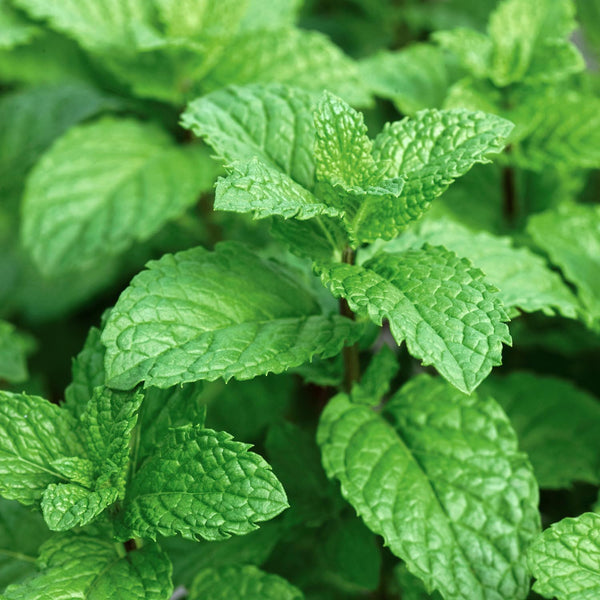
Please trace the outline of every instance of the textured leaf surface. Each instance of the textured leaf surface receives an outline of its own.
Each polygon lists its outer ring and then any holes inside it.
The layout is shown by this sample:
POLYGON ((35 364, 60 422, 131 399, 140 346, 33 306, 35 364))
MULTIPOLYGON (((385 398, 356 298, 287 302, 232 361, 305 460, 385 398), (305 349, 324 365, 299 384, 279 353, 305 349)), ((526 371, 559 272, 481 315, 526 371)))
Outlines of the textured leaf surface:
POLYGON ((136 277, 121 297, 112 312, 103 334, 103 341, 107 347, 106 363, 109 385, 127 390, 143 380, 149 385, 164 387, 204 379, 230 378, 247 379, 271 372, 279 372, 309 361, 316 355, 331 356, 339 352, 344 343, 353 343, 360 333, 360 327, 345 317, 321 315, 319 307, 311 292, 297 280, 297 275, 274 262, 261 259, 241 244, 224 242, 213 253, 200 248, 165 256, 136 277))
POLYGON ((171 431, 168 438, 142 466, 131 482, 126 500, 124 518, 125 540, 132 536, 155 538, 157 534, 167 536, 179 533, 189 539, 205 538, 211 540, 224 539, 233 534, 242 535, 256 529, 258 522, 271 519, 288 507, 283 488, 265 461, 258 455, 248 451, 250 445, 233 441, 229 434, 192 426, 171 431))
POLYGON ((357 65, 323 34, 313 31, 306 31, 294 28, 284 28, 275 30, 260 30, 241 34, 234 39, 213 69, 202 83, 206 91, 212 91, 231 84, 240 85, 272 82, 291 85, 317 92, 327 89, 355 105, 366 105, 370 103, 371 97, 359 74, 357 65))
POLYGON ((26 358, 28 352, 31 348, 31 342, 30 338, 18 332, 14 326, 8 322, 0 320, 0 379, 15 383, 24 381, 28 377, 26 358))
POLYGON ((429 110, 419 112, 414 118, 387 124, 374 141, 374 158, 379 161, 389 161, 389 166, 385 174, 388 178, 404 177, 405 181, 400 199, 385 207, 388 217, 387 229, 382 231, 374 230, 371 235, 373 240, 378 237, 389 239, 394 237, 411 222, 419 218, 428 208, 432 200, 441 195, 456 178, 465 174, 474 164, 488 162, 487 154, 501 152, 512 125, 509 121, 484 113, 457 109, 445 111, 429 110))
POLYGON ((567 381, 558 378, 522 372, 514 372, 505 377, 491 377, 482 384, 482 391, 491 395, 501 404, 511 421, 519 439, 519 447, 530 457, 540 488, 558 488, 569 487, 574 481, 584 481, 596 485, 600 483, 600 457, 598 451, 598 432, 600 428, 600 401, 567 381))
POLYGON ((378 404, 385 395, 389 392, 391 381, 397 373, 399 369, 398 361, 393 351, 387 345, 383 345, 380 351, 372 357, 371 361, 362 376, 359 383, 354 385, 351 394, 352 401, 360 403, 371 404, 373 403, 378 404))
POLYGON ((0 391, 0 493, 6 498, 15 499, 24 504, 32 504, 38 500, 47 486, 65 479, 51 464, 55 460, 74 455, 81 455, 83 451, 76 433, 77 426, 70 414, 40 397, 0 391))
POLYGON ((85 48, 94 51, 100 51, 118 48, 130 53, 133 48, 146 46, 157 42, 157 31, 153 30, 150 25, 154 10, 154 3, 143 0, 101 0, 97 2, 90 0, 79 1, 73 0, 57 3, 50 0, 12 0, 14 4, 36 18, 49 21, 53 28, 73 38, 85 48))
POLYGON ((529 551, 529 562, 532 573, 537 580, 532 588, 546 598, 556 598, 560 600, 595 600, 600 593, 600 515, 595 513, 585 513, 576 518, 565 518, 544 531, 532 544, 529 551))
POLYGON ((76 484, 50 484, 42 497, 41 506, 45 521, 49 529, 53 531, 64 531, 77 526, 83 526, 92 521, 108 507, 118 499, 118 490, 113 487, 92 491, 76 484))
POLYGON ((399 344, 405 339, 410 353, 435 367, 445 378, 458 388, 466 392, 472 391, 501 360, 502 343, 511 344, 511 339, 506 324, 507 316, 494 289, 484 282, 484 274, 469 263, 442 247, 425 246, 422 250, 411 250, 397 254, 379 253, 362 267, 342 264, 328 266, 322 269, 322 279, 336 297, 345 297, 353 310, 365 313, 377 324, 388 318, 392 334, 399 344))
POLYGON ((383 536, 392 552, 403 559, 411 572, 423 580, 428 590, 438 588, 446 600, 470 598, 515 600, 526 598, 529 588, 529 575, 525 562, 525 549, 539 530, 538 493, 531 467, 524 454, 518 452, 516 437, 504 413, 492 399, 462 394, 441 381, 422 375, 412 380, 395 395, 380 415, 364 405, 353 404, 346 395, 336 396, 323 411, 317 438, 323 453, 323 463, 329 476, 340 480, 342 492, 372 531, 383 536))
POLYGON ((81 535, 63 534, 53 537, 42 546, 38 564, 39 574, 20 585, 9 586, 3 597, 7 600, 91 600, 105 600, 110 597, 119 600, 165 600, 172 593, 171 574, 171 565, 167 557, 156 544, 146 543, 142 549, 131 552, 123 557, 118 555, 115 543, 81 535))
POLYGON ((197 199, 200 192, 211 185, 214 177, 213 167, 207 155, 197 148, 178 148, 167 134, 158 127, 129 119, 105 119, 94 123, 74 128, 61 138, 39 162, 29 178, 24 201, 22 234, 24 243, 41 269, 48 274, 57 274, 99 263, 108 256, 121 253, 136 240, 146 240, 165 223, 178 216, 197 199))
POLYGON ((399 238, 381 246, 383 250, 392 252, 421 247, 424 243, 439 244, 461 257, 466 257, 486 274, 486 279, 499 289, 499 295, 506 309, 515 307, 526 312, 534 312, 540 310, 549 315, 557 313, 569 318, 575 318, 580 310, 579 302, 559 275, 552 270, 544 259, 526 248, 515 248, 510 238, 482 232, 474 233, 466 227, 448 219, 427 220, 415 228, 406 232, 399 238))
POLYGON ((256 30, 263 30, 267 28, 281 28, 282 26, 291 25, 295 22, 297 15, 303 4, 303 0, 275 0, 266 5, 262 0, 249 0, 247 10, 241 25, 241 29, 245 31, 256 30))
POLYGON ((50 534, 47 527, 38 511, 24 507, 15 501, 0 499, 0 594, 8 584, 15 583, 35 572, 35 562, 40 544, 44 542, 50 534))
POLYGON ((227 165, 236 161, 247 162, 255 158, 268 165, 273 165, 308 190, 312 190, 315 183, 315 168, 313 159, 314 133, 312 110, 315 100, 310 94, 299 89, 276 85, 250 85, 243 87, 231 87, 209 94, 191 102, 182 116, 182 125, 206 141, 227 165))
POLYGON ((528 224, 527 229, 537 245, 547 253, 554 264, 561 268, 566 278, 576 286, 579 298, 587 309, 589 323, 597 323, 600 318, 600 259, 600 207, 593 205, 576 205, 572 204, 532 216, 528 224))
POLYGON ((190 600, 202 600, 209 598, 216 600, 303 600, 304 596, 300 590, 281 577, 267 573, 251 565, 206 569, 200 572, 196 578, 190 591, 190 600))
POLYGON ((122 392, 114 391, 104 387, 95 388, 91 399, 81 417, 82 433, 88 456, 95 465, 98 476, 106 476, 117 489, 121 498, 124 497, 132 431, 137 422, 139 409, 144 395, 140 392, 122 392))
POLYGON ((452 72, 441 50, 426 44, 413 44, 397 52, 380 52, 359 62, 362 75, 370 88, 376 95, 392 100, 400 112, 413 116, 417 111, 428 108, 441 108, 452 79, 452 72))

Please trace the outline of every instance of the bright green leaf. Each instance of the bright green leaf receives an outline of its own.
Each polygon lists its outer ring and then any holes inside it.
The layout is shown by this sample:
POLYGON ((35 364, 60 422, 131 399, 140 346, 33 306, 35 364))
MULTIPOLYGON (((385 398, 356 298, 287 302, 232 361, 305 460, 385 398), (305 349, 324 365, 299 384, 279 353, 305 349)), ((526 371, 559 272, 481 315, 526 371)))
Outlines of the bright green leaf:
POLYGON ((322 279, 336 297, 345 297, 353 310, 366 314, 377 324, 388 318, 393 336, 399 344, 405 339, 410 353, 428 365, 433 365, 449 381, 459 389, 469 393, 487 376, 493 366, 501 363, 502 343, 511 344, 508 328, 504 322, 508 318, 495 290, 485 282, 483 273, 445 248, 426 245, 423 249, 394 254, 380 253, 361 267, 343 264, 329 265, 320 269, 322 279))
POLYGON ((194 581, 189 596, 189 600, 202 600, 209 598, 216 600, 304 600, 304 595, 300 590, 279 576, 266 573, 251 565, 234 566, 206 569, 200 572, 194 581))
POLYGON ((5 50, 28 42, 38 34, 39 28, 24 17, 12 7, 8 4, 8 0, 0 0, 0 49, 5 50))
POLYGON ((353 402, 377 405, 388 392, 390 388, 391 381, 397 373, 399 369, 399 365, 396 356, 389 346, 383 345, 379 352, 373 356, 365 371, 362 375, 359 383, 354 385, 351 394, 351 398, 353 402))
POLYGON ((52 467, 52 462, 58 459, 83 453, 77 434, 77 424, 70 414, 40 397, 0 391, 0 494, 9 499, 14 499, 24 504, 32 504, 38 500, 47 486, 52 483, 58 483, 65 478, 52 467))
POLYGON ((159 261, 149 263, 148 269, 136 276, 111 313, 102 338, 107 348, 106 363, 109 385, 127 390, 142 381, 151 386, 164 387, 204 379, 230 378, 247 379, 271 372, 277 373, 311 360, 313 356, 334 356, 345 343, 353 343, 360 334, 361 327, 343 316, 323 316, 313 294, 298 281, 295 274, 277 263, 259 258, 242 245, 232 242, 220 244, 214 253, 200 248, 165 256, 159 261))
POLYGON ((370 529, 383 536, 391 551, 405 561, 410 571, 422 579, 428 590, 439 589, 446 600, 470 598, 518 600, 526 597, 529 590, 529 575, 525 562, 525 549, 539 530, 538 491, 531 467, 524 454, 517 451, 517 440, 508 420, 498 405, 490 398, 463 395, 440 380, 422 375, 405 385, 386 406, 381 416, 365 405, 353 404, 346 395, 339 395, 329 402, 322 415, 318 433, 325 468, 329 476, 340 480, 343 495, 354 507, 370 529))
POLYGON ((73 128, 46 153, 31 173, 24 198, 22 235, 24 243, 41 269, 48 274, 58 274, 96 264, 110 256, 121 253, 135 241, 147 239, 165 223, 183 213, 185 209, 196 201, 201 191, 211 186, 215 174, 213 164, 203 150, 196 147, 179 148, 161 128, 130 119, 104 119, 94 123, 73 128))
POLYGON ((529 551, 529 562, 531 571, 536 580, 532 589, 546 598, 556 598, 560 600, 596 600, 600 592, 600 514, 585 513, 576 518, 565 518, 544 531, 532 544, 529 551))
POLYGON ((249 445, 233 441, 229 434, 192 426, 170 430, 167 437, 152 456, 144 463, 131 482, 125 504, 123 523, 126 539, 133 536, 155 538, 157 534, 168 536, 178 534, 190 539, 204 538, 210 540, 224 539, 233 534, 243 535, 257 528, 259 522, 271 519, 288 507, 284 489, 262 457, 249 451, 249 445))

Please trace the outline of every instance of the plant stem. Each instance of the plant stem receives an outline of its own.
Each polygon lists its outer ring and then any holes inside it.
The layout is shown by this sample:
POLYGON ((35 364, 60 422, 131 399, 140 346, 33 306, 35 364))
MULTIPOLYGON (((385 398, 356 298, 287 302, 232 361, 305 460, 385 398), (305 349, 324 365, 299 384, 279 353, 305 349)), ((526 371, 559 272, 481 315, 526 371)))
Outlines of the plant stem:
MULTIPOLYGON (((350 392, 354 382, 358 381, 360 377, 360 373, 359 352, 358 343, 356 343, 351 346, 347 346, 343 348, 344 377, 343 388, 346 393, 350 392)), ((352 320, 356 319, 345 298, 340 298, 339 304, 340 308, 340 314, 352 320)), ((355 264, 355 252, 346 245, 342 253, 342 262, 351 265, 355 264)))

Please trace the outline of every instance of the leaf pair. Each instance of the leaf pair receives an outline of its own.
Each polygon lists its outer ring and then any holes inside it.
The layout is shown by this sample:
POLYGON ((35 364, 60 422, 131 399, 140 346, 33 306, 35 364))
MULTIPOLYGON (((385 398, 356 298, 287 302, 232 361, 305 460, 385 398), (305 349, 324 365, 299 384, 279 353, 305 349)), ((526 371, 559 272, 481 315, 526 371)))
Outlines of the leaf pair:
POLYGON ((284 218, 315 219, 334 253, 345 241, 354 246, 380 238, 390 239, 423 214, 432 200, 441 194, 455 178, 465 173, 474 163, 486 161, 485 154, 500 151, 512 125, 494 116, 464 111, 425 111, 412 120, 404 120, 387 126, 372 143, 367 136, 362 116, 331 94, 324 95, 318 104, 304 91, 271 85, 229 89, 214 93, 191 103, 182 118, 183 125, 203 137, 226 163, 230 175, 217 184, 215 208, 252 213, 257 219, 271 215, 284 218))

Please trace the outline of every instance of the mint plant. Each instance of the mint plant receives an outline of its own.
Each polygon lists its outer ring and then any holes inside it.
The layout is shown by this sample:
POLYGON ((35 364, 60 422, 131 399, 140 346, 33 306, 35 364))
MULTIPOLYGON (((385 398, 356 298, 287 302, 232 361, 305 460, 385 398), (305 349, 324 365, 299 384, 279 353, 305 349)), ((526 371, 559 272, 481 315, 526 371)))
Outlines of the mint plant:
POLYGON ((593 4, 578 7, 570 0, 406 2, 303 3, 296 0, 215 2, 211 0, 60 3, 43 0, 0 0, 0 192, 0 599, 332 599, 575 600, 596 598, 600 584, 598 550, 600 389, 595 371, 600 344, 600 214, 597 201, 600 133, 596 74, 585 65, 598 59, 593 4))

